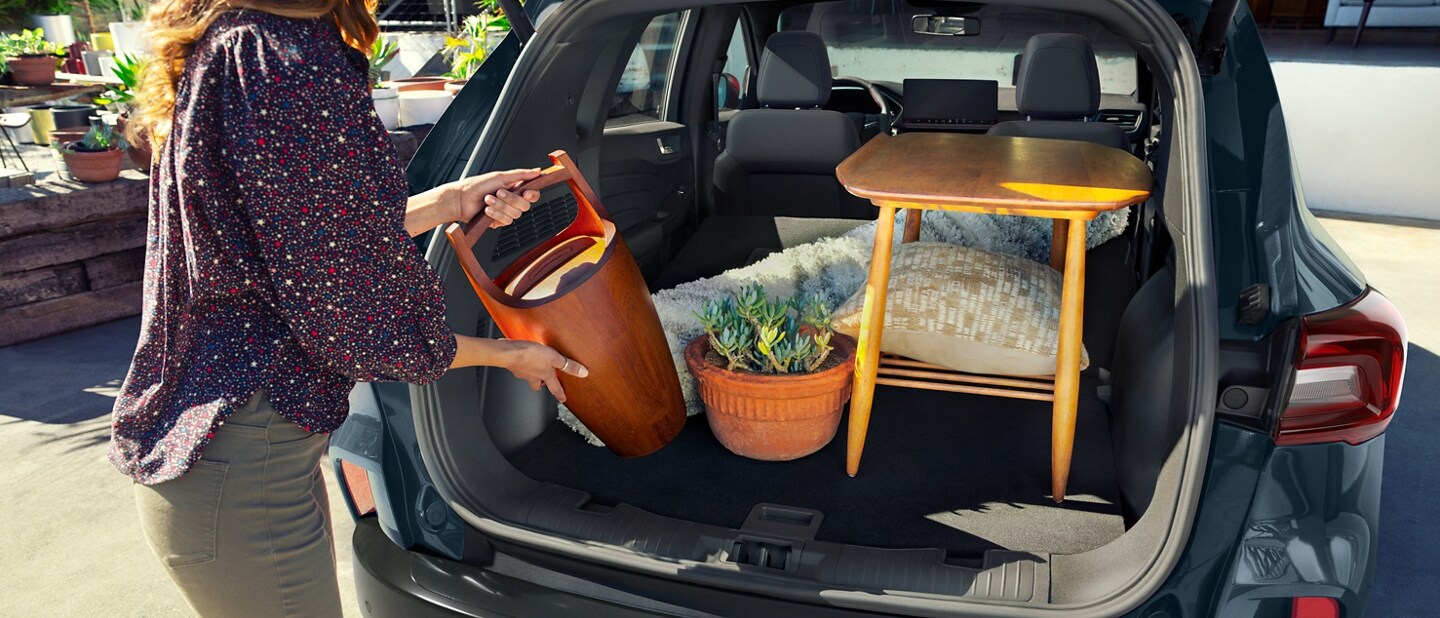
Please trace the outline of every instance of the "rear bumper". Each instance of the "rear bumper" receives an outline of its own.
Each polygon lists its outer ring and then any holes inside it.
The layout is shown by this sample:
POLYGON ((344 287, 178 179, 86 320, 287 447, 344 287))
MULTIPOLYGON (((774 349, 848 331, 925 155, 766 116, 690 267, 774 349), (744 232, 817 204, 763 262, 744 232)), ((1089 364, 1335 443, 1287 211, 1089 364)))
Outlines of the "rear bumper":
POLYGON ((403 549, 386 537, 374 517, 357 520, 353 539, 355 584, 362 616, 379 618, 395 616, 414 618, 567 616, 632 617, 665 615, 620 606, 564 592, 474 566, 403 549))

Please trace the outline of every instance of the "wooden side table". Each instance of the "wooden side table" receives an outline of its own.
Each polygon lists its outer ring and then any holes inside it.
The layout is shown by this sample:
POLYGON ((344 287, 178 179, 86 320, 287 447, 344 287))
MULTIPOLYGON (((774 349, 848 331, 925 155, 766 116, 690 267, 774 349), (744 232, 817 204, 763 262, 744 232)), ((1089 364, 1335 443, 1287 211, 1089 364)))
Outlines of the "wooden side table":
POLYGON ((837 178, 851 193, 871 200, 880 210, 863 306, 847 441, 847 474, 857 474, 877 384, 1053 401, 1052 440, 1052 497, 1057 503, 1063 499, 1070 469, 1079 386, 1086 236, 1086 222, 1104 212, 1139 203, 1149 196, 1153 180, 1147 165, 1122 150, 1076 141, 947 133, 909 133, 874 138, 837 167, 837 178), (1063 281, 1056 370, 1053 379, 1053 396, 1045 392, 1049 377, 1025 379, 969 375, 904 359, 885 359, 883 367, 896 367, 907 379, 878 377, 883 365, 880 352, 896 213, 899 208, 907 210, 903 242, 917 241, 923 209, 1043 217, 1055 220, 1050 265, 1063 273, 1063 281))

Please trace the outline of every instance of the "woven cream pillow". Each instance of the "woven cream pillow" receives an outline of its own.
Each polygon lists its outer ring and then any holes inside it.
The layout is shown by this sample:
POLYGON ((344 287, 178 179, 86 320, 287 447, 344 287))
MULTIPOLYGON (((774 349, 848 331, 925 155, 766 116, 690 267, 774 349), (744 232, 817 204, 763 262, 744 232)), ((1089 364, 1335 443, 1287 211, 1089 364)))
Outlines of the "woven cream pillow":
MULTIPOLYGON (((1055 369, 1062 276, 1046 266, 1023 258, 941 243, 917 242, 898 246, 892 261, 882 351, 965 372, 1017 376, 1052 375, 1055 369)), ((864 287, 837 310, 835 330, 857 336, 864 293, 864 287)), ((1082 351, 1082 368, 1088 366, 1088 355, 1082 351)))

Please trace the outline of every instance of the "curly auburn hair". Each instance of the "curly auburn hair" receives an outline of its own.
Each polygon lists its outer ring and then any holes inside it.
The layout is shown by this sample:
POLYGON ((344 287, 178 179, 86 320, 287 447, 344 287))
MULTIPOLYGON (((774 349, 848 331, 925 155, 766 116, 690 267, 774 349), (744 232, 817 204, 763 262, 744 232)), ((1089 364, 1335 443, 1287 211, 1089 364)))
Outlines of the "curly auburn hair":
POLYGON ((217 18, 226 12, 239 9, 257 10, 292 18, 317 18, 330 15, 348 45, 368 54, 380 31, 374 14, 378 0, 156 0, 147 11, 146 24, 152 55, 145 65, 137 90, 136 107, 126 128, 132 143, 148 143, 156 147, 168 136, 178 83, 195 45, 217 18))

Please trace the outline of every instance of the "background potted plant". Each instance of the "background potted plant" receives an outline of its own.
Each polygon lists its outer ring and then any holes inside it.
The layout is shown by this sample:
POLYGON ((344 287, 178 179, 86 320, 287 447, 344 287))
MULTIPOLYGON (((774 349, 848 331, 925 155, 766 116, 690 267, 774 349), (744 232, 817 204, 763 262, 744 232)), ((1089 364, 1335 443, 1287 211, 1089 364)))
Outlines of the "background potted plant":
POLYGON ((399 52, 398 44, 393 40, 385 40, 382 36, 374 42, 369 62, 369 76, 374 107, 386 130, 393 130, 397 128, 400 108, 398 89, 385 84, 383 67, 391 61, 399 52))
POLYGON ((445 43, 444 53, 451 59, 451 70, 443 75, 451 80, 445 84, 445 89, 452 94, 457 94, 467 81, 482 64, 488 53, 511 28, 508 19, 495 8, 494 0, 485 0, 476 4, 481 9, 481 13, 468 16, 463 20, 460 30, 454 35, 447 35, 445 43))
POLYGON ((56 146, 73 178, 82 182, 97 183, 113 181, 118 177, 122 164, 123 150, 128 148, 127 141, 110 126, 96 119, 82 139, 62 144, 56 146))
POLYGON ((32 25, 36 26, 36 30, 42 31, 45 39, 61 47, 74 43, 77 39, 71 15, 74 8, 74 0, 27 0, 26 5, 30 13, 29 19, 32 25))
MULTIPOLYGON (((95 99, 96 104, 104 105, 119 114, 115 122, 116 131, 123 135, 126 130, 135 95, 140 85, 140 78, 144 71, 145 59, 132 54, 122 54, 115 57, 112 73, 121 82, 95 99)), ((139 140, 127 149, 128 155, 137 168, 148 174, 152 163, 152 152, 147 140, 139 140)))
POLYGON ((0 56, 4 61, 15 82, 21 85, 47 85, 54 82, 59 59, 56 55, 61 46, 44 39, 44 30, 37 28, 24 30, 19 33, 12 33, 0 39, 0 56))
POLYGON ((834 439, 844 405, 850 398, 855 348, 853 340, 831 330, 831 308, 819 297, 771 300, 762 287, 754 284, 723 300, 709 302, 696 317, 706 333, 687 344, 684 357, 705 405, 708 423, 718 440, 730 451, 750 458, 772 461, 786 461, 812 454, 834 439))

